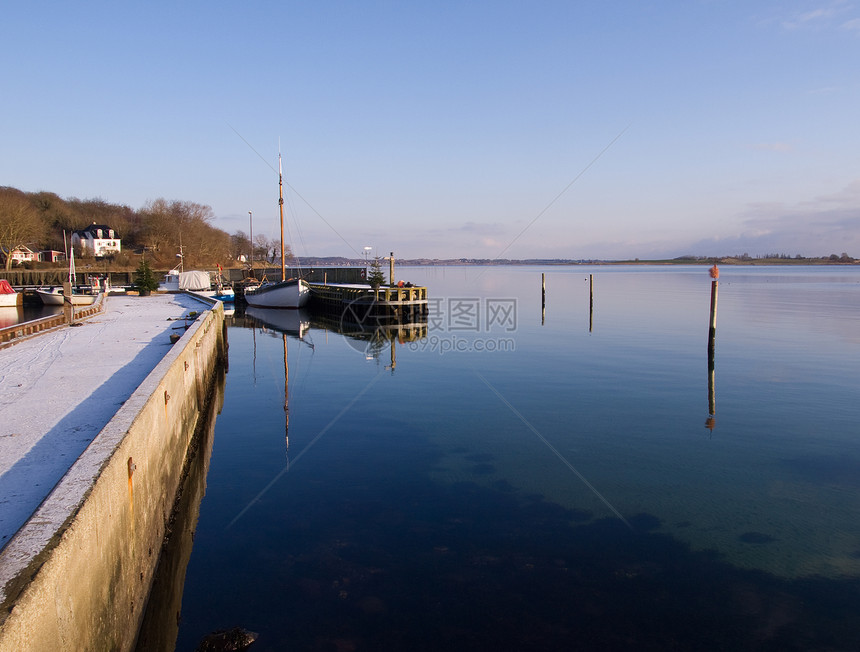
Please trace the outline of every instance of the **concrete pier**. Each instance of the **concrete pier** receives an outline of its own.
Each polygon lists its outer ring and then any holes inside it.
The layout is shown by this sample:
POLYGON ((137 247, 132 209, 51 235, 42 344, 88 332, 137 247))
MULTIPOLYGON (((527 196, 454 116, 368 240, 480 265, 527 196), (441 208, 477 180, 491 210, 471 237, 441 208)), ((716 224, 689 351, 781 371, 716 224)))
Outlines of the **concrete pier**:
MULTIPOLYGON (((130 650, 134 646, 193 434, 211 396, 215 380, 226 356, 226 338, 222 308, 185 295, 144 297, 109 298, 107 312, 76 328, 68 327, 32 338, 0 352, 0 357, 30 352, 34 360, 50 357, 44 373, 35 372, 32 388, 18 389, 25 395, 64 365, 71 369, 71 390, 82 392, 90 402, 91 412, 74 408, 49 430, 57 444, 78 432, 74 417, 88 423, 106 402, 112 414, 36 510, 0 551, 0 650, 130 650), (144 305, 157 314, 161 302, 172 302, 177 316, 148 324, 145 334, 131 335, 144 326, 135 310, 144 305), (129 377, 131 371, 144 374, 124 399, 105 399, 112 386, 129 377), (104 342, 115 336, 135 354, 130 361, 104 342), (75 386, 76 345, 92 353, 92 359, 82 360, 75 386), (141 370, 140 365, 154 353, 158 359, 152 368, 141 370), (101 366, 99 373, 85 371, 93 359, 101 366), (66 365, 50 364, 58 356, 66 365), (113 326, 96 323, 114 319, 113 326), (182 336, 171 346, 174 333, 182 336)), ((15 431, 1 433, 0 447, 25 436, 26 424, 18 424, 15 431)), ((2 382, 11 366, 4 364, 0 387, 6 389, 2 382)), ((14 471, 17 464, 8 464, 3 477, 14 471)), ((40 447, 37 440, 21 459, 40 447)), ((27 395, 20 396, 22 406, 27 405, 27 395)))

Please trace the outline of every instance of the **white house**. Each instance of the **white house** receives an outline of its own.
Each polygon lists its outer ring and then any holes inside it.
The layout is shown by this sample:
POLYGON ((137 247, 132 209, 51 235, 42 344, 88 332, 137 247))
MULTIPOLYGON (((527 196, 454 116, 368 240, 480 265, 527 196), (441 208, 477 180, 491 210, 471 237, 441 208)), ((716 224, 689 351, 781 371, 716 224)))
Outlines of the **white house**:
POLYGON ((100 257, 121 252, 121 240, 119 236, 113 229, 106 225, 100 225, 95 222, 85 229, 73 231, 71 237, 71 243, 73 247, 77 246, 81 248, 85 253, 89 253, 96 257, 100 257))

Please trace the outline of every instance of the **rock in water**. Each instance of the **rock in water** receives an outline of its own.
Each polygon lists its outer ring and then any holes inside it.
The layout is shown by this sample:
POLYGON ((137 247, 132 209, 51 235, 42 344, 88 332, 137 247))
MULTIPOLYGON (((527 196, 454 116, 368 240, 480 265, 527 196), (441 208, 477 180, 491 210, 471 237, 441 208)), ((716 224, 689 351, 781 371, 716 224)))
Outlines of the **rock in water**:
POLYGON ((195 652, 240 652, 247 649, 257 638, 259 634, 237 627, 227 630, 220 630, 212 633, 204 637, 195 652))

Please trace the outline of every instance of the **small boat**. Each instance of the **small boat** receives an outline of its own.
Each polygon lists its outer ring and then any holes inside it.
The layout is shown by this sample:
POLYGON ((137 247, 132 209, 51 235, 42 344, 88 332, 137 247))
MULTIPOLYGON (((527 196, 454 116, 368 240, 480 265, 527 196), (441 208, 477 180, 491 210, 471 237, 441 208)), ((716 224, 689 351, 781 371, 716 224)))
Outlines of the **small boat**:
POLYGON ((232 302, 236 298, 233 289, 222 284, 219 274, 214 287, 209 272, 203 271, 191 271, 185 272, 178 269, 171 269, 164 277, 158 289, 168 292, 188 291, 214 298, 223 302, 232 302))
MULTIPOLYGON (((39 288, 35 291, 44 305, 55 306, 62 306, 65 299, 62 288, 54 287, 48 288, 39 288)), ((92 305, 98 296, 91 294, 72 293, 70 303, 75 306, 81 306, 92 305)))
MULTIPOLYGON (((83 306, 92 305, 97 298, 97 294, 76 292, 74 287, 75 277, 74 250, 70 250, 69 265, 69 283, 72 284, 72 292, 69 302, 74 306, 83 306)), ((44 305, 58 306, 62 306, 66 300, 62 288, 55 287, 51 287, 47 289, 41 288, 35 290, 44 305)))
POLYGON ((22 305, 22 295, 14 290, 7 280, 3 279, 0 279, 0 307, 14 307, 22 305))
POLYGON ((211 287, 211 283, 209 273, 204 271, 190 271, 186 272, 179 269, 172 269, 163 277, 159 289, 169 292, 189 291, 194 292, 208 291, 211 287))
POLYGON ((246 290, 244 296, 249 306, 263 308, 300 308, 306 305, 310 297, 310 286, 306 280, 299 278, 286 279, 285 250, 283 238, 284 227, 283 192, 283 185, 281 157, 279 152, 279 202, 281 230, 281 281, 264 283, 255 288, 246 290))
POLYGON ((306 305, 310 297, 310 287, 306 280, 300 279, 290 279, 280 282, 263 284, 256 288, 246 291, 244 296, 248 304, 253 307, 266 308, 299 308, 306 305))

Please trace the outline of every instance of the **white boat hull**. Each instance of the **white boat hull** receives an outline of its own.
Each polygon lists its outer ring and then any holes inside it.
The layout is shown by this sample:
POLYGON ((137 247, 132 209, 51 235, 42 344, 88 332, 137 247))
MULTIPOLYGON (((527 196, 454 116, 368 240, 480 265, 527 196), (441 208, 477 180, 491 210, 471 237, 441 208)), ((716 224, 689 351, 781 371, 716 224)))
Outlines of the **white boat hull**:
POLYGON ((23 298, 21 293, 15 292, 11 285, 7 280, 3 279, 0 282, 0 307, 15 307, 23 303, 23 298))
MULTIPOLYGON (((36 290, 37 293, 44 305, 57 306, 62 306, 64 303, 64 296, 61 291, 36 290)), ((89 295, 73 294, 71 297, 71 303, 75 306, 81 306, 92 305, 95 301, 98 295, 89 295)))
POLYGON ((305 280, 289 280, 281 282, 266 284, 252 290, 246 290, 245 298, 249 306, 264 308, 300 308, 306 305, 310 297, 310 287, 305 280))

